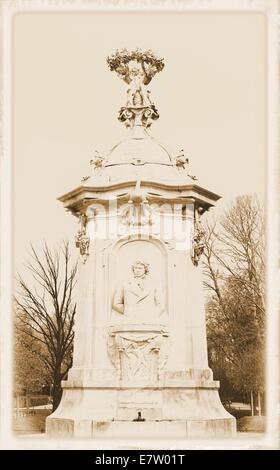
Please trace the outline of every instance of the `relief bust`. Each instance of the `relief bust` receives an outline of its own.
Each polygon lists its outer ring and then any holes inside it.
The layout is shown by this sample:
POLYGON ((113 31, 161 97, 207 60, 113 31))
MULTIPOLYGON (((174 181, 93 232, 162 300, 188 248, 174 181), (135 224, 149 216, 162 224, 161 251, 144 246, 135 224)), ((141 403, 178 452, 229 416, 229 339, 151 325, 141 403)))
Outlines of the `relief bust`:
POLYGON ((130 279, 116 290, 113 300, 113 309, 124 316, 124 320, 135 322, 146 323, 161 322, 164 316, 165 310, 161 286, 154 282, 149 275, 149 264, 140 260, 136 260, 132 266, 132 275, 130 279))

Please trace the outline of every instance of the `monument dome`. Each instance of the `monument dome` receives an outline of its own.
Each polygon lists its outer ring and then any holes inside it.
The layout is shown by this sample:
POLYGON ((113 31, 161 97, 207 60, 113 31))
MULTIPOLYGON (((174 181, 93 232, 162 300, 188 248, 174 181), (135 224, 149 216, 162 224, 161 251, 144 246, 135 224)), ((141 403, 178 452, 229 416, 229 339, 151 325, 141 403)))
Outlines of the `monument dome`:
POLYGON ((129 54, 125 49, 108 58, 108 64, 111 70, 115 71, 128 85, 126 105, 120 108, 118 119, 125 125, 127 132, 127 137, 113 147, 107 155, 100 155, 98 151, 91 161, 94 172, 93 176, 86 179, 86 186, 104 183, 112 181, 138 179, 151 181, 155 179, 168 182, 178 180, 188 184, 193 179, 187 173, 188 160, 184 155, 182 150, 176 155, 170 155, 163 145, 148 133, 154 120, 159 119, 159 113, 151 98, 150 92, 145 86, 150 82, 154 75, 162 70, 164 66, 163 59, 159 59, 150 51, 143 52, 136 50, 129 54))
POLYGON ((166 149, 158 142, 146 132, 140 137, 135 136, 135 134, 119 143, 112 148, 109 154, 106 166, 121 164, 153 164, 172 165, 171 157, 166 149))
POLYGON ((153 180, 154 178, 166 180, 173 179, 179 175, 174 167, 174 163, 171 156, 165 148, 142 127, 140 129, 134 128, 132 133, 125 139, 120 142, 113 147, 106 158, 103 169, 99 174, 104 179, 111 181, 121 178, 132 179, 139 177, 146 180, 153 180))

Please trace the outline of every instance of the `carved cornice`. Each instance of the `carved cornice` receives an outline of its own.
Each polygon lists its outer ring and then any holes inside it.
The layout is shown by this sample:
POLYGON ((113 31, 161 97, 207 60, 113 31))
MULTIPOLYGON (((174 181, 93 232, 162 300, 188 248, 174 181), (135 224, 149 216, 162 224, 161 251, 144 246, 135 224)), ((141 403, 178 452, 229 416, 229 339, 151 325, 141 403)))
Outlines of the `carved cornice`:
MULTIPOLYGON (((146 189, 148 202, 154 201, 158 202, 160 201, 185 203, 196 202, 207 209, 212 206, 222 197, 202 187, 195 184, 170 184, 153 181, 141 180, 141 187, 146 189), (153 189, 157 189, 157 195, 153 190, 153 189)), ((105 185, 85 186, 80 186, 58 198, 59 201, 63 203, 65 207, 74 212, 78 211, 81 205, 81 200, 83 205, 87 205, 95 201, 96 203, 108 202, 113 197, 118 198, 118 191, 126 189, 125 197, 127 198, 131 188, 135 186, 135 180, 129 180, 120 182, 112 183, 105 185)))

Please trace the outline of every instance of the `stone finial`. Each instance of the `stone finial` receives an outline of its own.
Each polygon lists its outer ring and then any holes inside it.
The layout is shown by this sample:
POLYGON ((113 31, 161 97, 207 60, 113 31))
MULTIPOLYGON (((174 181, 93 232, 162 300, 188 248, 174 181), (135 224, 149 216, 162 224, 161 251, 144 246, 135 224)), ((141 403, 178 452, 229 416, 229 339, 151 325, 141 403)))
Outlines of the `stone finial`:
POLYGON ((151 99, 150 91, 146 89, 146 85, 150 83, 155 74, 160 72, 164 67, 164 61, 156 56, 151 50, 143 51, 138 48, 130 52, 126 49, 118 50, 106 60, 111 71, 115 71, 122 80, 129 85, 127 92, 127 101, 125 106, 121 108, 118 119, 128 127, 132 128, 136 126, 141 126, 145 128, 150 127, 152 120, 158 119, 159 115, 157 110, 151 99))

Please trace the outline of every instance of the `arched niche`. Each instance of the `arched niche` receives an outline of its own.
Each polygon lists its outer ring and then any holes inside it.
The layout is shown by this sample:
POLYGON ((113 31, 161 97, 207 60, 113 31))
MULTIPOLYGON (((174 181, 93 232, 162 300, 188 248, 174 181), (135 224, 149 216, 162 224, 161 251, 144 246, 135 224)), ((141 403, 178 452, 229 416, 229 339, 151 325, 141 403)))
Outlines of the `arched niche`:
POLYGON ((117 290, 126 285, 129 280, 133 277, 132 266, 137 260, 139 260, 149 264, 149 273, 148 278, 152 285, 156 286, 160 293, 165 309, 164 319, 168 318, 168 254, 165 244, 157 238, 149 235, 134 235, 124 237, 118 240, 111 248, 109 256, 109 312, 109 322, 114 323, 122 320, 122 315, 114 310, 112 307, 114 296, 117 290))

